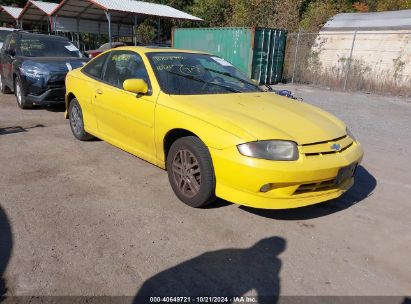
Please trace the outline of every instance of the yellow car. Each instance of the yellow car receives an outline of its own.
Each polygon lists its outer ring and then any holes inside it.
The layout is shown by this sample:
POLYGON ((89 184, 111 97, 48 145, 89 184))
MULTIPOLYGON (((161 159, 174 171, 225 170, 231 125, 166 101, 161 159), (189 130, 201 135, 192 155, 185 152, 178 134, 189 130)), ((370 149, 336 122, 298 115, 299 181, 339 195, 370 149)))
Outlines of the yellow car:
POLYGON ((170 49, 137 47, 124 47, 108 51, 95 58, 82 68, 71 71, 66 77, 66 116, 69 120, 73 135, 80 140, 88 140, 95 136, 112 144, 167 171, 171 187, 181 201, 193 207, 201 207, 214 201, 217 197, 232 202, 257 208, 274 209, 294 208, 313 204, 339 197, 353 185, 355 171, 363 156, 362 148, 339 119, 313 106, 263 91, 228 62, 218 57, 203 53, 170 49))

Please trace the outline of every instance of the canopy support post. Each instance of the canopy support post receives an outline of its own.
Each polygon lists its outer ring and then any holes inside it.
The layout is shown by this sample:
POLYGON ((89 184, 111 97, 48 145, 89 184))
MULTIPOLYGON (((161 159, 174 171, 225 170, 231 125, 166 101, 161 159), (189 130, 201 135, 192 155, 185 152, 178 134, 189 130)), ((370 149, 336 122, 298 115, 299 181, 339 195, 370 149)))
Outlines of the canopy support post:
POLYGON ((49 16, 48 21, 48 32, 50 33, 52 31, 53 25, 53 17, 51 16, 49 16))
POLYGON ((111 13, 108 11, 104 11, 105 14, 108 22, 109 38, 109 45, 111 49, 112 47, 112 36, 111 19, 111 13))
POLYGON ((76 26, 77 24, 77 46, 80 50, 80 21, 77 17, 76 24, 77 22, 76 26))
POLYGON ((98 39, 97 46, 98 44, 97 48, 100 46, 101 42, 101 23, 99 20, 98 25, 98 39))

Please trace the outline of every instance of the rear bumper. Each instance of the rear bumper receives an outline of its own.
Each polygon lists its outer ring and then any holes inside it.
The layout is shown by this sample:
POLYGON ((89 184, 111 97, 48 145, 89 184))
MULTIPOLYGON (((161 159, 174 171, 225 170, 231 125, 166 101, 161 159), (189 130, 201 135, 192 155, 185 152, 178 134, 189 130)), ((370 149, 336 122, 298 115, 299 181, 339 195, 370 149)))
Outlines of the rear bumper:
POLYGON ((301 207, 318 203, 339 197, 353 185, 354 179, 351 175, 338 184, 334 183, 341 168, 360 163, 364 154, 359 143, 354 143, 350 148, 340 153, 315 157, 306 157, 301 155, 298 161, 283 162, 262 160, 242 156, 235 147, 223 150, 209 149, 212 158, 216 177, 216 195, 225 200, 247 206, 265 209, 284 209, 301 207), (319 185, 311 188, 307 185, 319 185), (328 187, 322 187, 325 183, 328 187), (262 191, 264 185, 266 189, 262 191))
POLYGON ((38 105, 51 104, 60 103, 64 103, 65 99, 65 89, 66 88, 63 87, 59 88, 55 88, 49 89, 40 95, 34 95, 28 94, 26 97, 27 101, 31 102, 34 104, 38 105))

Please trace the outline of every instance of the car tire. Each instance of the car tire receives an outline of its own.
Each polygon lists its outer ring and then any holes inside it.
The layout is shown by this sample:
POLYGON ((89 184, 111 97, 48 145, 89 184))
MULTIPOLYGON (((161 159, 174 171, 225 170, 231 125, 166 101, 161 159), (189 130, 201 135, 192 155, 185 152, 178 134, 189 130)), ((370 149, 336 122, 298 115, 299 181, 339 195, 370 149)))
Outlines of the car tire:
POLYGON ((215 191, 216 181, 211 157, 207 147, 199 138, 192 136, 177 139, 172 145, 167 156, 167 170, 170 184, 177 197, 184 203, 192 207, 197 208, 203 207, 215 201, 216 200, 215 191))
POLYGON ((10 89, 4 84, 3 77, 0 71, 0 89, 1 93, 5 94, 9 94, 10 93, 10 89))
POLYGON ((82 111, 80 105, 76 99, 74 99, 70 102, 68 114, 69 112, 69 119, 71 130, 73 134, 78 140, 82 141, 86 141, 90 140, 94 137, 93 136, 85 131, 84 127, 84 123, 82 111))
POLYGON ((33 106, 33 104, 27 101, 24 90, 22 84, 22 82, 19 76, 18 75, 15 79, 15 85, 14 83, 15 89, 16 90, 14 90, 18 106, 22 109, 31 109, 33 106))

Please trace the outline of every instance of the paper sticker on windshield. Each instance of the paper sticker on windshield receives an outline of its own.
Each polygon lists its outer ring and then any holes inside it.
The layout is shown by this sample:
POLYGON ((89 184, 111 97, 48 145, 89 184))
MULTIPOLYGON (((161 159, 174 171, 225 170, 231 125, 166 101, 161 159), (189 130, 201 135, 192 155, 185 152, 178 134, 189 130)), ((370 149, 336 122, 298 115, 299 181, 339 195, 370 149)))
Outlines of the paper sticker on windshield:
POLYGON ((217 57, 211 57, 213 60, 220 64, 224 66, 232 66, 232 64, 221 58, 217 57))
POLYGON ((72 45, 69 45, 65 46, 66 49, 72 52, 77 51, 79 51, 78 48, 71 44, 72 45))

